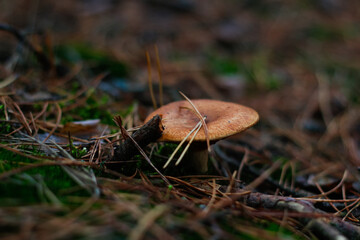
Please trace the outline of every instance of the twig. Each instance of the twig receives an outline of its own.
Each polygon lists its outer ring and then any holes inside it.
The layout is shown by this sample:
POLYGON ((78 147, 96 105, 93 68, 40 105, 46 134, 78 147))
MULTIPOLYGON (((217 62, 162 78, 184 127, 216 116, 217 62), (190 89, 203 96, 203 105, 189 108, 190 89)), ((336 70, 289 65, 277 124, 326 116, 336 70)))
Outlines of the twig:
MULTIPOLYGON (((138 145, 142 148, 148 145, 149 143, 154 142, 161 137, 163 129, 160 116, 156 114, 156 116, 132 134, 132 138, 136 141, 138 145)), ((124 142, 115 148, 114 155, 110 161, 124 161, 128 160, 134 156, 134 155, 139 154, 139 150, 134 145, 129 137, 129 133, 123 128, 122 132, 126 138, 124 142)), ((119 128, 122 128, 121 123, 121 119, 114 117, 115 121, 119 128)))
MULTIPOLYGON (((329 224, 323 219, 315 219, 303 217, 299 218, 299 219, 304 225, 308 225, 308 228, 320 239, 347 239, 343 236, 345 236, 350 239, 360 239, 360 229, 353 225, 347 222, 342 221, 340 218, 334 216, 329 221, 328 219, 329 224), (328 234, 331 233, 331 236, 328 234)), ((246 202, 249 206, 258 208, 261 207, 271 209, 285 210, 286 209, 297 212, 302 213, 324 213, 323 211, 316 209, 313 205, 308 202, 288 197, 283 197, 270 195, 259 193, 252 193, 244 197, 246 202)))
MULTIPOLYGON (((157 140, 161 136, 163 129, 160 116, 156 115, 148 122, 131 136, 125 129, 123 130, 124 134, 128 137, 115 151, 113 156, 112 161, 120 160, 121 161, 127 160, 139 152, 168 185, 171 185, 167 179, 153 164, 146 154, 141 148, 144 147, 150 143, 157 140)), ((119 128, 123 128, 121 124, 122 121, 120 116, 113 118, 119 128)))
MULTIPOLYGON (((301 200, 311 202, 323 202, 327 203, 329 202, 336 203, 353 202, 357 201, 359 199, 322 199, 314 198, 301 197, 297 198, 294 199, 298 200, 301 200)), ((352 206, 351 204, 350 206, 352 206)), ((341 211, 343 211, 342 209, 341 211)))

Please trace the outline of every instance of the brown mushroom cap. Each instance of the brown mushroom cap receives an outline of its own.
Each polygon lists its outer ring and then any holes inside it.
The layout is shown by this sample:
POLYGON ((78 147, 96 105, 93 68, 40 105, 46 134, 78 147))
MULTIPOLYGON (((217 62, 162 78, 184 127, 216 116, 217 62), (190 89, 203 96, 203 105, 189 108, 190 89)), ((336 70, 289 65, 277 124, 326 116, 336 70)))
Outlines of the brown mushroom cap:
MULTIPOLYGON (((214 100, 202 99, 198 100, 192 100, 193 103, 202 115, 207 117, 205 121, 208 128, 208 133, 210 141, 214 141, 219 140, 243 131, 255 124, 259 118, 258 112, 248 107, 233 103, 214 100)), ((193 109, 189 102, 185 101, 182 101, 173 102, 163 106, 152 113, 146 118, 146 122, 157 114, 162 116, 162 123, 164 127, 163 136, 158 140, 162 141, 179 142, 185 138, 188 133, 193 129, 200 120, 191 110, 185 108, 193 109)), ((193 141, 206 141, 204 130, 200 130, 193 141)))

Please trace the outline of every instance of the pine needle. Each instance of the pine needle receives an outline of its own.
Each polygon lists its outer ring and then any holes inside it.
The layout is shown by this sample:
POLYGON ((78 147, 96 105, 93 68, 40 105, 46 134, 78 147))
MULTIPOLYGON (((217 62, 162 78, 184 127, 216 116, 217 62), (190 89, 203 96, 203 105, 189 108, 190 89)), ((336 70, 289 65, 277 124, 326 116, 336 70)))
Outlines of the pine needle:
POLYGON ((163 87, 161 71, 160 60, 159 53, 157 45, 155 45, 155 49, 156 57, 157 67, 159 78, 159 96, 160 106, 163 106, 163 87))
POLYGON ((208 134, 208 129, 205 121, 203 117, 199 111, 189 98, 183 93, 180 90, 179 92, 191 105, 194 109, 196 111, 197 115, 202 122, 203 128, 204 128, 204 132, 206 139, 208 150, 209 153, 211 151, 210 146, 210 142, 208 134))
POLYGON ((184 150, 175 164, 176 166, 180 163, 188 149, 193 141, 195 137, 201 128, 202 126, 201 124, 197 129, 196 131, 188 143, 184 150))
POLYGON ((189 137, 196 129, 201 128, 202 124, 201 120, 187 135, 178 145, 171 155, 167 161, 164 165, 163 168, 166 168, 172 160, 180 148, 185 142, 189 137))
POLYGON ((146 51, 146 55, 148 71, 148 79, 149 89, 153 105, 154 109, 157 109, 157 105, 156 100, 154 94, 152 83, 151 65, 151 61, 150 58, 149 53, 150 52, 146 51))
POLYGON ((24 114, 17 103, 15 102, 10 98, 5 98, 7 102, 9 107, 16 113, 15 116, 25 129, 27 131, 28 135, 32 135, 32 131, 28 122, 24 114))
POLYGON ((59 103, 55 103, 55 107, 56 107, 58 114, 57 112, 57 116, 55 125, 47 136, 43 141, 42 143, 46 143, 46 142, 54 133, 58 127, 59 127, 62 116, 62 111, 60 106, 59 103))

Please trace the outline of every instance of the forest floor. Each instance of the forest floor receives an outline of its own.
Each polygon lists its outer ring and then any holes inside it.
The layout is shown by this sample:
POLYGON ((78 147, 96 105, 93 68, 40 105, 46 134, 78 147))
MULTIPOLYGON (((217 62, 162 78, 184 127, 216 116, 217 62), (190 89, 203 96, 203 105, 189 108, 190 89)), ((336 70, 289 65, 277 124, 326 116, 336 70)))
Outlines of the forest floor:
POLYGON ((116 0, 52 1, 0 1, 0 114, 0 239, 360 239, 360 106, 360 21, 360 2, 355 0, 277 1, 242 1, 146 0, 120 1, 116 0), (180 91, 191 99, 215 99, 249 106, 259 113, 260 121, 244 132, 218 142, 211 147, 208 173, 200 175, 192 174, 180 166, 162 167, 178 145, 154 141, 143 148, 144 152, 118 162, 113 156, 120 144, 129 144, 124 138, 142 126, 147 115, 154 110, 150 84, 158 106, 183 99, 180 91), (121 117, 122 132, 114 120, 115 115, 121 117))

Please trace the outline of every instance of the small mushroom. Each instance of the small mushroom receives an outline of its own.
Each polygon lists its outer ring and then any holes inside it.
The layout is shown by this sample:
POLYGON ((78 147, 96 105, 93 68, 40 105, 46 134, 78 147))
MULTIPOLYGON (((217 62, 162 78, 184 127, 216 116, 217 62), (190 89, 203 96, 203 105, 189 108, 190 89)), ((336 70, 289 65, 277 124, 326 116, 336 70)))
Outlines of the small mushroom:
MULTIPOLYGON (((206 99, 192 100, 192 102, 199 111, 203 117, 206 117, 205 121, 208 129, 208 136, 211 143, 241 132, 252 126, 258 121, 259 117, 258 113, 254 110, 245 106, 233 103, 206 99)), ((192 107, 190 103, 184 100, 170 103, 159 108, 148 116, 145 121, 150 120, 154 115, 158 115, 162 116, 162 122, 164 129, 162 136, 158 141, 169 142, 173 142, 180 143, 199 122, 199 118, 191 111, 192 107)), ((208 153, 207 149, 206 136, 204 131, 200 130, 195 137, 189 149, 185 160, 187 165, 190 166, 194 173, 203 173, 207 172, 208 153)))

